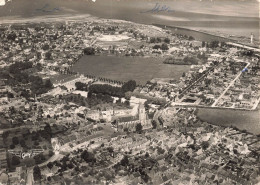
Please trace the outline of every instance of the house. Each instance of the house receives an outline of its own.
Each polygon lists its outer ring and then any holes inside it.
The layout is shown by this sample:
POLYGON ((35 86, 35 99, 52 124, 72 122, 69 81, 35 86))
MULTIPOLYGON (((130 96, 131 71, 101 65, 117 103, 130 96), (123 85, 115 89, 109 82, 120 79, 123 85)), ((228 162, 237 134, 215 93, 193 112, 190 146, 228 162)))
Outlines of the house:
POLYGON ((7 159, 6 150, 2 148, 1 150, 0 148, 0 169, 4 169, 7 168, 7 159))
POLYGON ((88 112, 86 116, 87 118, 91 118, 93 120, 98 121, 99 120, 101 116, 99 111, 95 110, 92 110, 88 111, 88 112))

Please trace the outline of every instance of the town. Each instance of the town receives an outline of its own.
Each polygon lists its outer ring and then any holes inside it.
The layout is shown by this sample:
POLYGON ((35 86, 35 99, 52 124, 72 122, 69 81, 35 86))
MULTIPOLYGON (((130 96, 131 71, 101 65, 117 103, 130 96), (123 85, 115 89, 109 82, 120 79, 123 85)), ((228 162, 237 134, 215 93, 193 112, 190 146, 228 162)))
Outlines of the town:
POLYGON ((0 25, 0 145, 0 184, 159 184, 257 184, 260 180, 260 136, 233 126, 225 127, 212 124, 199 118, 197 114, 198 108, 257 111, 260 99, 260 61, 259 49, 249 49, 229 42, 217 41, 201 41, 191 36, 172 33, 167 27, 163 28, 152 25, 139 24, 128 21, 88 17, 83 20, 69 20, 65 21, 0 25), (139 61, 147 66, 147 70, 142 68, 139 74, 119 68, 123 63, 126 67, 130 59, 128 69, 139 71, 139 61), (150 70, 162 70, 164 74, 150 75, 150 70), (178 76, 172 76, 175 71, 164 71, 173 67, 177 70, 178 76), (81 67, 92 60, 93 66, 81 67), (109 61, 114 66, 105 68, 109 61), (98 56, 102 63, 95 62, 98 56), (121 74, 116 74, 116 70, 122 70, 121 74), (132 61, 135 69, 130 67, 132 61), (124 76, 123 80, 118 75, 124 76))

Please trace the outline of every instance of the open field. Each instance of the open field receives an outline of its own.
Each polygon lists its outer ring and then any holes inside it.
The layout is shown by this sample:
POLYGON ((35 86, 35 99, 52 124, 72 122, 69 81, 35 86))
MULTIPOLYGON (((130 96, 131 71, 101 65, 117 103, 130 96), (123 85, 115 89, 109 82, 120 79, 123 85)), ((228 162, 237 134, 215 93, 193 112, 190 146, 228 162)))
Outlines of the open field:
POLYGON ((99 41, 117 41, 126 40, 130 38, 131 37, 129 37, 126 35, 102 35, 98 38, 96 39, 99 41))
POLYGON ((199 108, 198 115, 199 118, 210 123, 221 126, 230 126, 232 125, 242 130, 246 130, 251 133, 256 134, 260 134, 260 112, 259 107, 258 105, 258 110, 254 111, 235 110, 221 109, 215 109, 199 108))
POLYGON ((103 77, 114 80, 127 81, 131 79, 135 80, 139 84, 144 84, 148 81, 154 78, 172 78, 178 80, 184 72, 189 71, 190 66, 184 65, 176 65, 164 64, 161 62, 165 59, 161 58, 155 58, 133 57, 127 57, 105 56, 83 56, 72 68, 71 70, 79 73, 93 75, 99 77, 103 77))

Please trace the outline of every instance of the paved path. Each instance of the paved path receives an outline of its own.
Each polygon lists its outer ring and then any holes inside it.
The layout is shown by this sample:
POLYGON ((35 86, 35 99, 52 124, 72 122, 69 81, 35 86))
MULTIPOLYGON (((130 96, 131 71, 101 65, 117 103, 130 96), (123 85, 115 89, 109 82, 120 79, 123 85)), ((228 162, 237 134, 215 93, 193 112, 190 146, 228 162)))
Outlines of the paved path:
POLYGON ((40 167, 47 165, 49 162, 53 162, 62 158, 64 155, 57 153, 59 154, 55 154, 50 158, 46 161, 38 165, 40 167))
POLYGON ((33 185, 34 184, 33 173, 33 168, 31 167, 32 168, 28 168, 27 171, 27 181, 26 185, 33 185))
MULTIPOLYGON (((211 107, 215 107, 218 102, 225 94, 229 89, 230 87, 234 85, 235 81, 241 76, 242 72, 241 70, 234 80, 232 80, 228 87, 224 90, 224 91, 215 101, 212 105, 211 107)), ((244 68, 247 68, 250 64, 249 62, 244 68)))

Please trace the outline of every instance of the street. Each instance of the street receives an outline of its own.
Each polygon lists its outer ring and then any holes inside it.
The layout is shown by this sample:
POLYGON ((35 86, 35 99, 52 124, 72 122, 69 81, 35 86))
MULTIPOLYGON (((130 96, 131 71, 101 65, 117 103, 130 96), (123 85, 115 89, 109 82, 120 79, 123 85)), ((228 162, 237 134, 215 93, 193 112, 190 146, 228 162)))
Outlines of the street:
MULTIPOLYGON (((215 107, 217 103, 225 94, 232 85, 234 85, 235 81, 241 76, 242 72, 241 70, 234 80, 231 81, 229 85, 224 91, 215 101, 212 105, 211 107, 215 107)), ((250 64, 249 62, 244 68, 247 68, 250 64)))

